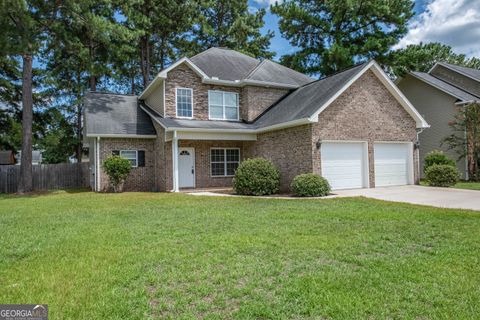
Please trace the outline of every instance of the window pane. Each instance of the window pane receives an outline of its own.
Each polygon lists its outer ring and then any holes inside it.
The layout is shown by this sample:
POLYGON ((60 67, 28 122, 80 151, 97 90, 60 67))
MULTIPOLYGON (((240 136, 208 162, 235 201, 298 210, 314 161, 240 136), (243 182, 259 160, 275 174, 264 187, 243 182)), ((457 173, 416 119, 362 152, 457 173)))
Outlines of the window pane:
POLYGON ((239 160, 239 150, 237 149, 228 149, 226 150, 227 160, 229 162, 238 162, 239 160))
POLYGON ((211 162, 224 162, 224 149, 212 149, 211 152, 211 162))
POLYGON ((209 91, 209 104, 212 105, 222 106, 223 104, 223 97, 222 92, 209 91))
POLYGON ((220 106, 210 106, 210 118, 221 119, 223 119, 223 108, 220 106))
POLYGON ((225 110, 225 119, 230 120, 237 120, 238 118, 238 113, 237 115, 238 109, 236 108, 226 107, 225 110))
POLYGON ((224 176, 225 174, 225 164, 223 163, 213 163, 211 164, 212 176, 224 176))
POLYGON ((235 173, 235 172, 239 165, 238 162, 230 162, 232 163, 227 163, 227 175, 233 176, 235 173))
POLYGON ((134 150, 121 150, 120 152, 120 156, 130 161, 131 165, 134 167, 138 166, 137 165, 137 152, 134 150))
POLYGON ((225 101, 225 106, 236 107, 237 105, 237 94, 233 93, 224 93, 225 101))
POLYGON ((192 117, 192 103, 191 99, 192 95, 192 91, 189 89, 177 89, 177 116, 184 117, 192 117))

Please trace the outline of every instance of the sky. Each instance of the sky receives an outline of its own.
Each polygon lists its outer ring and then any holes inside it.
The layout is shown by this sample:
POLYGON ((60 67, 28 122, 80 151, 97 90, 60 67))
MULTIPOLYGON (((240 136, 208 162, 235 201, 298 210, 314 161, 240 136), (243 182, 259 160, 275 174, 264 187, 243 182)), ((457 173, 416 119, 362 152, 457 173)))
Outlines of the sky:
MULTIPOLYGON (((463 53, 470 57, 475 56, 480 57, 480 0, 416 0, 414 9, 416 14, 409 24, 409 31, 399 42, 393 49, 402 48, 410 44, 426 43, 431 42, 440 42, 450 45, 458 53, 463 53)), ((278 27, 278 17, 272 14, 268 8, 276 0, 249 0, 249 10, 253 12, 261 8, 266 8, 265 25, 261 32, 270 30, 274 31, 275 35, 271 42, 270 49, 276 53, 275 60, 277 60, 283 55, 288 53, 295 52, 295 48, 290 45, 288 41, 281 37, 278 27)))

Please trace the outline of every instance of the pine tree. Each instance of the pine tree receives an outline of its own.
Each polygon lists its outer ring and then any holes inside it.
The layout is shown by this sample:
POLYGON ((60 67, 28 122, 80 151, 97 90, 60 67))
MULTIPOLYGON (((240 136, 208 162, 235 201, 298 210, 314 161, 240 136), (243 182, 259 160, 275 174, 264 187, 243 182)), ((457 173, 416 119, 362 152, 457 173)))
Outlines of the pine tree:
POLYGON ((291 45, 300 48, 295 53, 283 56, 280 62, 299 71, 312 74, 319 73, 323 75, 328 75, 346 68, 357 62, 371 58, 382 59, 388 51, 407 31, 407 22, 413 15, 413 2, 409 0, 328 0, 324 1, 310 0, 287 0, 272 6, 271 10, 280 17, 279 27, 283 37, 289 40, 291 45))

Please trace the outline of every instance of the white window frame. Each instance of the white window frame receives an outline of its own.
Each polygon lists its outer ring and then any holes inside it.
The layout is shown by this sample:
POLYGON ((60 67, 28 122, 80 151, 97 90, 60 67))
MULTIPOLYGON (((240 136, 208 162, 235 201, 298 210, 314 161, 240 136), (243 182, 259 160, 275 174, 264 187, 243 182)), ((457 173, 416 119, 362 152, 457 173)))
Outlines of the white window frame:
POLYGON ((130 161, 131 160, 135 160, 135 165, 133 165, 131 166, 135 168, 138 167, 138 150, 121 150, 120 149, 119 154, 121 157, 126 159, 130 161), (135 152, 135 159, 126 157, 123 155, 121 154, 125 152, 135 152))
POLYGON ((175 95, 176 117, 179 118, 192 119, 194 115, 193 108, 194 110, 193 97, 193 89, 191 88, 190 88, 179 87, 175 88, 175 95), (178 90, 186 90, 190 91, 191 113, 192 115, 189 117, 183 116, 179 116, 178 113, 178 99, 177 101, 178 95, 178 90))
POLYGON ((212 147, 214 148, 210 148, 210 155, 209 153, 210 161, 210 175, 212 178, 223 177, 232 177, 235 175, 227 175, 227 163, 237 163, 232 161, 227 161, 227 150, 238 150, 238 166, 239 165, 241 161, 241 155, 240 148, 232 148, 212 147), (224 165, 224 175, 213 175, 212 170, 212 164, 215 163, 223 163, 224 165), (223 162, 217 161, 212 161, 211 157, 212 153, 212 150, 223 150, 224 154, 224 160, 223 162))
MULTIPOLYGON (((240 117, 239 102, 239 94, 235 92, 216 90, 209 90, 208 93, 208 97, 209 119, 212 120, 236 121, 239 121, 240 117), (223 118, 215 118, 211 116, 211 111, 210 113, 211 108, 210 99, 210 94, 214 92, 223 94, 222 95, 222 102, 223 118), (235 119, 227 119, 225 116, 225 111, 226 107, 225 102, 225 93, 232 94, 236 95, 236 100, 237 118, 235 119)), ((220 107, 220 104, 215 106, 220 107)))

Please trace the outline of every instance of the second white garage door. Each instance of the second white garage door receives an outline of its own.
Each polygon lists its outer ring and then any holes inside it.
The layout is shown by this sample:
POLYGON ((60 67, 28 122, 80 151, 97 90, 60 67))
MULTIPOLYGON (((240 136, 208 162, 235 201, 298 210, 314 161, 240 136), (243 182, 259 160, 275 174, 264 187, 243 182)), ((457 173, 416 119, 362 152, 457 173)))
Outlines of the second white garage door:
POLYGON ((387 186, 404 185, 411 184, 411 172, 413 163, 412 159, 413 153, 410 151, 411 147, 411 143, 374 143, 374 150, 375 174, 375 187, 387 186))
POLYGON ((365 143, 348 143, 322 142, 321 147, 321 160, 322 176, 328 180, 333 190, 334 189, 349 189, 367 187, 366 172, 366 147, 365 143))

